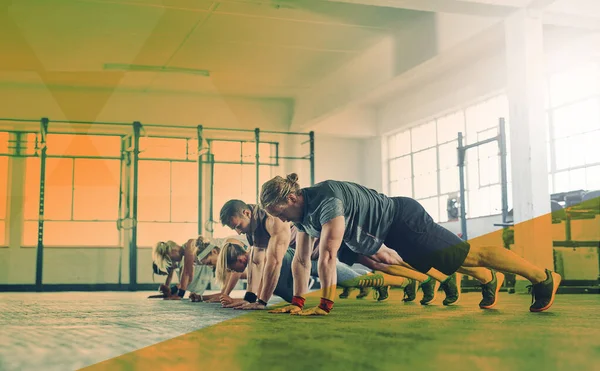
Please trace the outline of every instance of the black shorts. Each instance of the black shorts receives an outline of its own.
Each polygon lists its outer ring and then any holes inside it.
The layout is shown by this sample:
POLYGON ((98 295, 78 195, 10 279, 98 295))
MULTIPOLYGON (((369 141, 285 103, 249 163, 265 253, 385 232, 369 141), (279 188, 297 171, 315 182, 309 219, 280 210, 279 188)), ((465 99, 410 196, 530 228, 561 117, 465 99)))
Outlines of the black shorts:
POLYGON ((393 224, 384 242, 386 246, 398 252, 405 262, 417 270, 424 273, 434 268, 447 275, 451 275, 461 267, 469 252, 470 245, 451 232, 434 222, 431 217, 417 201, 411 198, 395 197, 394 201, 396 210, 393 224))

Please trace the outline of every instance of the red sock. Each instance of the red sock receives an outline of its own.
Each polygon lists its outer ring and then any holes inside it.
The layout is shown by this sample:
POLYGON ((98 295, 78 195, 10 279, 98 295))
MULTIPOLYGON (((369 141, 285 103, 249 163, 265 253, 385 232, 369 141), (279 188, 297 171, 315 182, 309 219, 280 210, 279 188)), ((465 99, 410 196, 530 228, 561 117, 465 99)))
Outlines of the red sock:
POLYGON ((334 302, 330 300, 323 298, 321 298, 319 306, 321 309, 328 313, 332 310, 334 302))
POLYGON ((291 304, 294 305, 299 306, 297 307, 303 308, 305 303, 305 298, 304 298, 300 296, 294 296, 292 299, 292 300, 291 304))

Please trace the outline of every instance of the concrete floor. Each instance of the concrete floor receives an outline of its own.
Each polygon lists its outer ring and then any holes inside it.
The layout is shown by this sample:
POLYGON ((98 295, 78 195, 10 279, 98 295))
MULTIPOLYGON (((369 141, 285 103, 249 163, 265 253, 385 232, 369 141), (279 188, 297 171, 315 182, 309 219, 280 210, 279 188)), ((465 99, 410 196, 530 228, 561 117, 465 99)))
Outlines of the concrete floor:
POLYGON ((241 315, 239 311, 221 311, 216 304, 195 304, 188 301, 183 302, 146 299, 149 294, 154 296, 156 292, 93 292, 89 293, 0 293, 0 370, 74 370, 142 348, 241 315), (186 318, 186 321, 175 322, 179 318, 186 318))
MULTIPOLYGON (((405 366, 436 369, 448 368, 450 359, 470 369, 511 371, 517 369, 539 369, 535 365, 543 366, 544 371, 568 369, 570 364, 577 365, 572 370, 600 370, 600 295, 560 295, 550 312, 534 314, 527 312, 529 300, 527 296, 502 293, 501 302, 495 310, 481 311, 476 306, 481 296, 476 293, 464 294, 459 307, 443 308, 438 298, 436 305, 425 307, 416 304, 400 305, 401 291, 395 292, 387 303, 376 303, 370 298, 366 301, 351 299, 336 302, 337 312, 322 321, 316 319, 306 322, 297 330, 321 323, 322 330, 331 321, 340 324, 342 320, 350 338, 359 334, 366 347, 371 348, 379 336, 392 342, 399 336, 407 341, 418 332, 413 347, 404 343, 401 348, 390 345, 390 349, 376 349, 385 353, 388 361, 400 357, 405 366), (375 318, 387 329, 368 333, 375 318), (497 357, 488 357, 486 348, 476 349, 489 342, 497 357), (431 358, 440 360, 439 364, 431 364, 431 358), (412 356, 400 355, 409 349, 412 356)), ((0 294, 0 370, 74 370, 166 340, 241 315, 239 311, 221 310, 218 305, 146 300, 148 293, 119 293, 86 293, 0 294), (187 319, 178 323, 177 318, 187 319)), ((266 333, 254 333, 252 343, 266 351, 274 348, 261 343, 273 338, 273 329, 290 323, 284 317, 260 314, 256 319, 266 333)), ((363 369, 359 365, 371 364, 370 369, 390 369, 390 363, 379 362, 372 349, 370 355, 357 354, 344 369, 363 369)), ((271 362, 266 362, 264 352, 259 360, 263 370, 273 369, 271 362)), ((281 366, 281 355, 271 361, 281 366)), ((292 349, 286 346, 289 355, 304 345, 292 349)), ((293 366, 285 369, 308 369, 293 366)), ((301 353, 311 354, 308 348, 301 353)))

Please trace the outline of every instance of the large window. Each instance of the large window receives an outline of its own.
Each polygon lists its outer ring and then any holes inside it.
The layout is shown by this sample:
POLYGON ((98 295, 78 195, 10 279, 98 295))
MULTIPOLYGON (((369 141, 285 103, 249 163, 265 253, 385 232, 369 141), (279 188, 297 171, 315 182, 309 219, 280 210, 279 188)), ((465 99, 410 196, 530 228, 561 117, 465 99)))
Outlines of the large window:
MULTIPOLYGON (((465 144, 471 144, 496 136, 500 117, 506 118, 508 197, 510 209, 512 201, 512 184, 508 101, 505 95, 501 95, 388 137, 389 194, 394 195, 404 195, 417 198, 437 221, 447 221, 446 202, 449 196, 459 192, 459 177, 457 165, 457 132, 463 132, 465 144)), ((569 70, 550 76, 548 80, 547 111, 546 151, 549 165, 549 192, 556 193, 577 190, 600 190, 600 152, 597 147, 600 142, 600 64, 594 63, 576 66, 569 70)), ((497 142, 492 142, 468 150, 465 161, 465 182, 467 213, 470 218, 501 213, 500 157, 497 142)))
POLYGON ((6 220, 7 210, 8 188, 8 156, 0 156, 0 246, 7 245, 6 236, 6 220))
POLYGON ((196 139, 174 138, 141 138, 140 143, 141 152, 140 156, 138 178, 138 246, 145 247, 153 246, 157 241, 172 240, 182 243, 198 234, 198 166, 196 161, 197 143, 196 139))
POLYGON ((550 160, 550 173, 551 191, 555 193, 582 189, 587 190, 593 190, 600 189, 600 151, 597 146, 600 141, 600 66, 597 62, 584 65, 580 65, 560 73, 552 75, 549 80, 549 100, 548 119, 550 127, 548 141, 548 148, 550 160))
MULTIPOLYGON (((83 135, 50 134, 47 139, 48 151, 47 150, 44 215, 44 245, 49 246, 119 246, 119 234, 116 227, 119 199, 120 164, 118 157, 120 150, 120 137, 103 136, 99 137, 83 135)), ((37 242, 37 234, 39 210, 40 182, 40 158, 26 158, 26 168, 23 242, 24 246, 35 246, 37 242)))
POLYGON ((9 133, 5 132, 0 132, 0 246, 7 245, 7 221, 6 223, 7 216, 8 186, 9 176, 8 172, 9 150, 9 133))
MULTIPOLYGON (((498 135, 498 121, 500 117, 508 117, 508 105, 505 96, 499 96, 444 116, 394 135, 388 137, 389 161, 389 193, 393 196, 403 195, 415 198, 420 202, 436 221, 447 221, 447 199, 457 195, 459 191, 459 174, 457 163, 458 132, 463 132, 464 144, 470 144, 498 135)), ((468 150, 465 162, 465 180, 467 211, 470 218, 494 214, 501 212, 500 167, 500 160, 497 142, 493 142, 468 150)))

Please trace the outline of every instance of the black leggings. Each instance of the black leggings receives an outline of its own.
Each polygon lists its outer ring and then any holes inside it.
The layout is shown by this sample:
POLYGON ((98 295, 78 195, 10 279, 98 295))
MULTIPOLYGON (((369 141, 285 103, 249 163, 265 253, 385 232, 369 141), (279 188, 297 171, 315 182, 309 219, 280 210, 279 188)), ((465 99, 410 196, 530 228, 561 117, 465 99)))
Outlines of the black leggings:
MULTIPOLYGON (((291 302, 294 290, 293 280, 292 265, 295 250, 289 248, 282 260, 282 264, 280 272, 280 276, 275 289, 274 294, 280 297, 286 301, 291 302)), ((337 284, 341 287, 345 287, 344 282, 349 282, 362 274, 353 269, 348 265, 338 261, 336 263, 336 268, 337 284)), ((310 275, 313 277, 318 277, 318 260, 311 260, 311 270, 310 275)))

